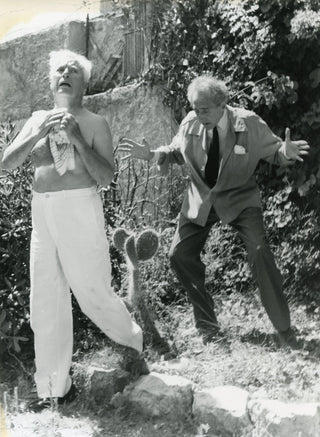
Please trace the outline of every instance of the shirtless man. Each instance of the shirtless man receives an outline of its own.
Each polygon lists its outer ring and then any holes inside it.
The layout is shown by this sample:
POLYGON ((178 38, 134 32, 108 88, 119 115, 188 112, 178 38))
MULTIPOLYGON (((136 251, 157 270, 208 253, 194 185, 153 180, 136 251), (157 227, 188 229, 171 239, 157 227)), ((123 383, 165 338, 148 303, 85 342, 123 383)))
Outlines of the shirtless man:
POLYGON ((84 57, 67 50, 50 52, 50 82, 54 100, 54 109, 47 111, 38 111, 33 114, 14 141, 4 152, 2 163, 3 169, 14 169, 23 163, 30 154, 35 168, 32 205, 32 231, 30 257, 30 271, 31 291, 30 302, 31 324, 34 333, 36 370, 35 379, 39 398, 30 407, 34 410, 40 410, 50 405, 49 398, 58 398, 58 404, 72 398, 74 389, 69 373, 71 365, 73 344, 71 294, 71 288, 82 310, 108 337, 122 345, 130 347, 127 352, 139 360, 142 349, 142 331, 131 318, 124 304, 111 288, 111 270, 108 244, 104 228, 104 218, 101 200, 95 185, 108 186, 113 178, 114 169, 112 140, 109 127, 104 118, 89 111, 83 107, 82 100, 91 74, 91 63, 84 57))

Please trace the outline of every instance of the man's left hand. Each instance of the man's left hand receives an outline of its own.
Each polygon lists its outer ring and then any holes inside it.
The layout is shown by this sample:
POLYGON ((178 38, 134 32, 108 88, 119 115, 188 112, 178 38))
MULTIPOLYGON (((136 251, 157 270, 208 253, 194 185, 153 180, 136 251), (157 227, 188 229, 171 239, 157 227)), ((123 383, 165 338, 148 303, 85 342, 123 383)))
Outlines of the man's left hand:
POLYGON ((288 159, 295 160, 302 162, 303 162, 303 156, 304 156, 308 155, 310 147, 308 143, 306 141, 302 140, 296 141, 292 141, 290 137, 290 129, 286 127, 285 134, 285 154, 288 159))

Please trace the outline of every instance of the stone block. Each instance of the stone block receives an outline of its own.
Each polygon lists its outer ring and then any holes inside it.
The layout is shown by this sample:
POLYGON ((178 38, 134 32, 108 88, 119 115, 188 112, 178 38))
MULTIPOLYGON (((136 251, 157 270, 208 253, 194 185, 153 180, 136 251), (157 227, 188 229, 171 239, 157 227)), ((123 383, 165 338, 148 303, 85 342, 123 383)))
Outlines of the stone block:
POLYGON ((276 400, 258 399, 254 399, 248 402, 248 412, 255 426, 259 425, 259 429, 265 429, 270 435, 280 437, 320 437, 320 403, 287 403, 276 400))
POLYGON ((123 391, 125 387, 129 384, 130 380, 130 374, 122 369, 106 369, 94 367, 88 367, 88 399, 95 402, 97 404, 108 404, 113 396, 117 393, 123 391))
POLYGON ((247 410, 248 392, 240 388, 232 386, 219 386, 214 388, 202 390, 194 393, 193 413, 196 419, 200 423, 204 423, 210 425, 210 432, 218 434, 220 433, 224 436, 242 435, 242 431, 251 429, 251 424, 247 410))
POLYGON ((136 382, 131 387, 125 394, 127 402, 133 410, 145 416, 152 417, 162 417, 168 420, 183 420, 191 416, 192 403, 193 397, 192 382, 182 377, 162 374, 151 372, 150 374, 142 377, 136 382))

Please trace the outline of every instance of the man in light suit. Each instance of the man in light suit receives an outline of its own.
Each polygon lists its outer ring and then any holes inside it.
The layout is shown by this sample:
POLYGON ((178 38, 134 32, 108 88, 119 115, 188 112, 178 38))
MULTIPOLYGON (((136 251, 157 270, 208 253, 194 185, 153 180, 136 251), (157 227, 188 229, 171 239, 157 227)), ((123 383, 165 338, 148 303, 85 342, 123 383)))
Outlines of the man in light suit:
POLYGON ((212 298, 205 289, 205 267, 201 260, 200 255, 212 226, 220 220, 231 225, 238 233, 245 244, 252 273, 259 287, 262 303, 272 323, 278 332, 282 343, 294 342, 294 334, 290 326, 290 315, 288 305, 282 289, 282 279, 266 241, 263 222, 259 190, 256 183, 254 172, 260 160, 264 160, 272 164, 287 166, 297 161, 303 161, 303 157, 308 154, 309 146, 305 141, 290 141, 290 130, 286 128, 285 141, 276 136, 259 116, 248 110, 228 106, 228 90, 224 83, 209 76, 201 76, 194 79, 188 87, 188 99, 193 109, 183 120, 177 133, 170 145, 160 147, 153 152, 147 143, 140 144, 128 139, 122 139, 119 150, 129 152, 132 157, 148 160, 157 159, 164 173, 169 163, 187 164, 190 174, 190 182, 185 195, 177 228, 170 251, 170 259, 171 265, 185 289, 193 306, 196 327, 203 336, 205 342, 213 340, 220 334, 212 298))

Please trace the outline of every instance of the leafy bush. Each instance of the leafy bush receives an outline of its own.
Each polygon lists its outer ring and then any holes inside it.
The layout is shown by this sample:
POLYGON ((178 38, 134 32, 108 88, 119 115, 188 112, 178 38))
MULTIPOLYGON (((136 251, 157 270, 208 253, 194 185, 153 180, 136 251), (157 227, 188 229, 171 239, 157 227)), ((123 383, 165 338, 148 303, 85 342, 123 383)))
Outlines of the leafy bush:
POLYGON ((300 300, 317 305, 320 303, 319 291, 320 275, 320 218, 318 212, 308 206, 304 208, 298 207, 292 200, 293 188, 289 185, 281 190, 265 198, 265 219, 269 240, 272 246, 284 277, 284 284, 291 299, 300 300))
MULTIPOLYGON (((0 350, 10 349, 20 352, 20 341, 26 341, 31 333, 28 323, 29 317, 29 243, 31 232, 30 204, 32 185, 32 168, 28 164, 16 170, 0 177, 0 183, 0 273, 0 350)), ((14 127, 10 122, 0 126, 1 147, 9 142, 13 134, 14 127)))
MULTIPOLYGON (((318 197, 320 175, 318 171, 319 166, 320 100, 320 4, 314 0, 251 0, 244 2, 227 2, 211 0, 183 0, 170 3, 159 1, 155 2, 155 11, 152 66, 143 78, 151 83, 160 82, 164 84, 164 102, 174 109, 178 122, 190 108, 186 98, 186 89, 192 78, 197 75, 209 72, 219 78, 225 80, 231 91, 231 104, 240 105, 253 110, 263 117, 278 135, 283 136, 285 127, 291 127, 293 137, 301 137, 307 139, 312 146, 311 159, 293 169, 289 175, 297 191, 302 187, 303 194, 307 196, 310 180, 317 188, 318 197)), ((278 182, 285 176, 283 172, 278 174, 278 182)), ((268 171, 264 181, 268 184, 268 171)))
MULTIPOLYGON (((149 83, 161 82, 164 86, 164 103, 173 108, 178 122, 190 108, 186 96, 187 86, 194 77, 208 72, 221 79, 225 80, 231 91, 231 104, 243 106, 256 112, 266 120, 274 132, 283 137, 285 126, 291 127, 292 138, 304 138, 312 145, 310 156, 303 164, 297 164, 290 169, 272 168, 264 163, 260 165, 257 174, 266 209, 265 216, 268 236, 283 273, 287 289, 292 296, 318 301, 319 234, 320 176, 319 166, 320 160, 319 137, 320 133, 320 4, 314 0, 251 0, 244 2, 223 2, 212 0, 179 0, 175 2, 155 1, 155 12, 151 68, 145 73, 144 78, 149 83)), ((242 244, 227 227, 218 226, 208 241, 205 257, 208 267, 209 288, 214 292, 220 290, 247 289, 251 283, 244 250, 242 244)))

